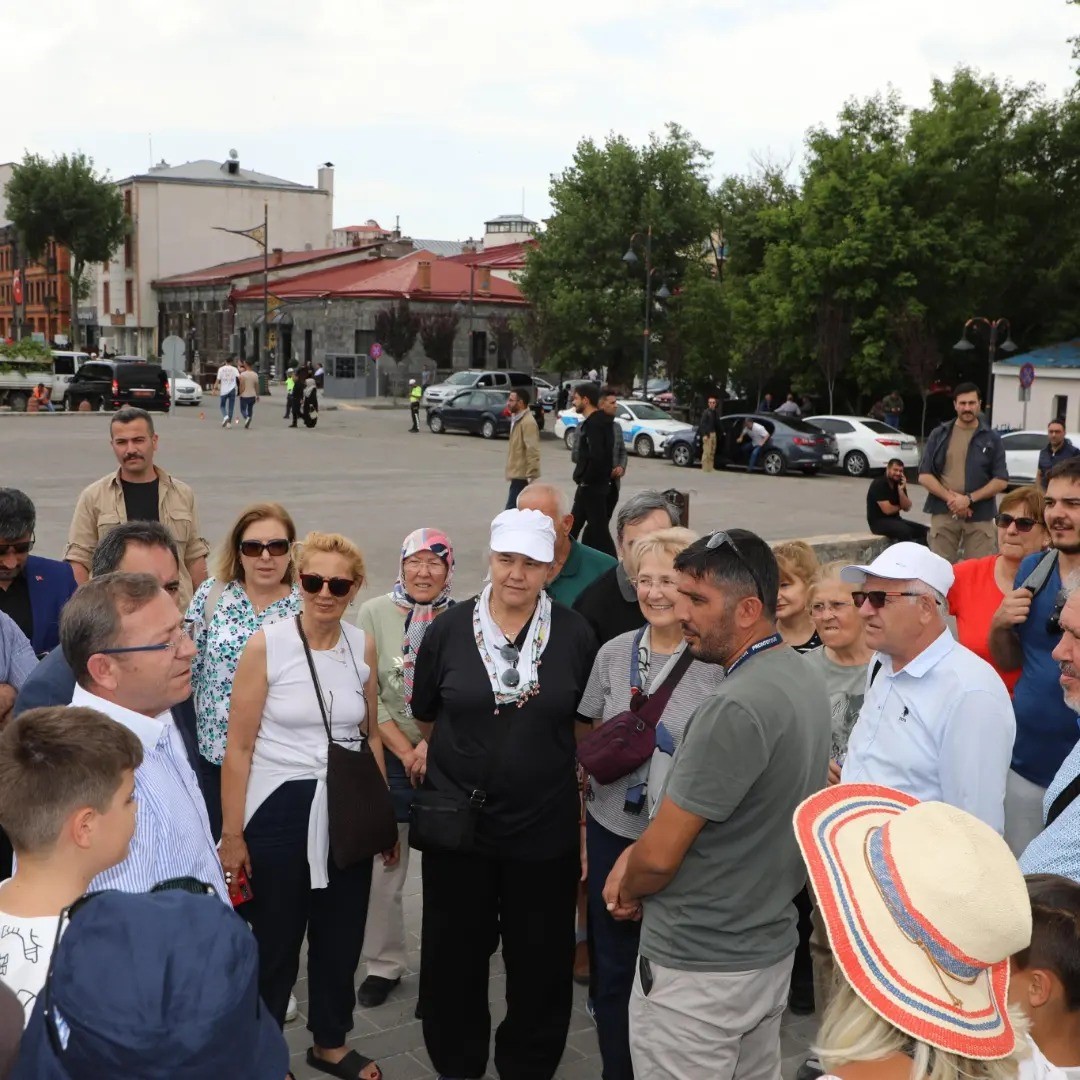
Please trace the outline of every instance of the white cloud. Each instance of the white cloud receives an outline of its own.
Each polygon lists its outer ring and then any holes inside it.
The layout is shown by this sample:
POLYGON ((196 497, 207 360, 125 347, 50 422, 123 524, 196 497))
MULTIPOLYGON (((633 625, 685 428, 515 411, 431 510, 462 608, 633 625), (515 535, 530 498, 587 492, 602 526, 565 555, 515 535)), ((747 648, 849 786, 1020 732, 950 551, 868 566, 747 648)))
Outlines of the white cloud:
POLYGON ((235 145, 245 165, 311 182, 317 160, 338 164, 338 220, 402 213, 418 232, 464 235, 478 230, 481 217, 518 207, 523 184, 534 216, 544 211, 548 176, 566 165, 579 138, 618 131, 637 141, 675 119, 716 152, 718 170, 744 170, 754 152, 798 153, 807 126, 831 122, 845 99, 895 86, 908 103, 925 102, 930 80, 963 63, 1021 82, 1038 79, 1057 94, 1074 80, 1066 37, 1080 31, 1080 17, 1061 0, 911 0, 903 6, 852 0, 506 0, 310 0, 304 5, 277 0, 182 0, 166 6, 152 0, 40 0, 0 9, 0 39, 20 43, 4 59, 7 85, 21 88, 17 107, 7 109, 1 158, 18 158, 25 148, 50 152, 83 147, 117 177, 147 167, 147 133, 153 132, 155 158, 221 157, 235 145))

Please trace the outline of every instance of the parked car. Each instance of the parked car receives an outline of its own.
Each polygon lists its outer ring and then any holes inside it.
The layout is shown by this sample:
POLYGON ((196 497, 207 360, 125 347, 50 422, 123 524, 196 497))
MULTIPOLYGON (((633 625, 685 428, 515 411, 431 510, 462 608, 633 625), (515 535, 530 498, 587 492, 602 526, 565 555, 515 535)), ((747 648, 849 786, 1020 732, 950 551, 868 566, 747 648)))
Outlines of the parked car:
POLYGON ((884 470, 889 460, 896 457, 902 460, 906 469, 918 467, 920 455, 916 438, 873 418, 850 415, 816 415, 803 418, 807 422, 834 436, 837 444, 840 465, 849 476, 862 477, 872 470, 884 470))
POLYGON ((535 398, 542 406, 544 411, 549 412, 554 410, 558 396, 558 389, 547 380, 533 375, 532 380, 535 390, 535 398))
MULTIPOLYGON (((637 400, 619 399, 615 419, 628 449, 642 457, 650 457, 657 453, 663 453, 669 439, 676 434, 694 431, 688 425, 673 418, 663 410, 650 403, 637 400)), ((572 450, 577 436, 577 428, 582 418, 571 408, 559 413, 554 430, 556 436, 563 439, 568 449, 572 450)))
POLYGON ((202 390, 198 383, 186 375, 169 370, 168 374, 171 384, 173 401, 177 405, 200 405, 202 398, 202 390))
POLYGON ((448 401, 427 409, 427 422, 430 430, 435 434, 456 430, 480 434, 487 439, 508 435, 510 430, 510 419, 507 411, 508 390, 470 389, 455 395, 448 401))
POLYGON ((464 390, 474 388, 490 388, 508 391, 516 386, 533 388, 533 380, 531 376, 519 371, 471 369, 453 373, 445 382, 429 386, 424 390, 421 401, 424 406, 429 407, 446 402, 456 394, 464 390))
POLYGON ((76 410, 83 401, 88 401, 91 409, 118 409, 125 405, 133 405, 149 410, 169 411, 170 405, 168 374, 159 364, 138 360, 97 360, 84 363, 66 386, 63 398, 65 409, 76 410))
MULTIPOLYGON (((1034 483, 1038 465, 1040 451, 1047 446, 1049 440, 1045 430, 1028 429, 1004 433, 1001 436, 1005 452, 1010 486, 1017 486, 1034 483)), ((1080 433, 1067 433, 1067 437, 1075 447, 1080 447, 1080 433)))
MULTIPOLYGON (((722 416, 720 420, 714 461, 717 468, 747 468, 752 448, 748 440, 736 442, 748 416, 763 427, 772 435, 756 465, 769 475, 780 475, 789 470, 800 470, 810 476, 824 468, 834 466, 839 461, 835 438, 803 420, 791 417, 780 417, 775 414, 739 413, 722 416)), ((701 460, 701 440, 695 429, 686 429, 667 441, 664 452, 678 467, 690 467, 701 460)))

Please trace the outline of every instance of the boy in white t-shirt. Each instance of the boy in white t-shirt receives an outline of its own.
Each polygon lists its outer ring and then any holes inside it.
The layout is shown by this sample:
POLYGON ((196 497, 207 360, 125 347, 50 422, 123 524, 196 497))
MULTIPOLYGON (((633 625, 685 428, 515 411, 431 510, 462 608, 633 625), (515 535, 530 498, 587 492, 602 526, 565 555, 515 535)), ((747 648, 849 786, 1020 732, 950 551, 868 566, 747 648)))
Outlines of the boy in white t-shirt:
POLYGON ((235 358, 231 353, 218 369, 216 375, 216 379, 219 395, 219 400, 222 417, 222 427, 226 427, 232 422, 236 402, 238 382, 240 377, 240 372, 233 362, 235 358))
POLYGON ((142 745, 128 729, 92 708, 50 707, 27 710, 0 733, 0 824, 11 841, 16 857, 14 876, 0 884, 0 981, 14 991, 24 1008, 27 1021, 46 978, 62 912, 85 892, 94 877, 126 858, 135 825, 134 773, 142 760, 142 745))
POLYGON ((1032 936, 1030 946, 1011 957, 1010 1004, 1021 1008, 1031 1023, 1030 1037, 1033 1044, 1031 1056, 1020 1063, 1021 1080, 1080 1080, 1080 883, 1054 875, 1028 875, 1026 879, 1032 906, 1032 936))

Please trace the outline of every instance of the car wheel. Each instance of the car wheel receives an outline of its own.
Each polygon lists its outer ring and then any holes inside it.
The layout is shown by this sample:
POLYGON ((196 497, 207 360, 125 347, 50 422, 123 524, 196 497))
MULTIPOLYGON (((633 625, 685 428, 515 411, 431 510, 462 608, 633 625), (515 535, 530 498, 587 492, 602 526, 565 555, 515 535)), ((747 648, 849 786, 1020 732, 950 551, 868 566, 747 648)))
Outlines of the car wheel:
POLYGON ((869 468, 869 461, 865 454, 856 450, 848 453, 844 459, 844 469, 849 476, 856 477, 861 477, 865 475, 869 468))
POLYGON ((103 411, 104 407, 104 399, 100 396, 95 395, 88 398, 91 411, 103 411))
POLYGON ((576 428, 569 428, 564 435, 564 442, 568 450, 573 451, 576 442, 577 434, 576 428))
POLYGON ((492 439, 496 433, 496 426, 494 421, 489 418, 485 418, 481 426, 480 433, 484 439, 492 439))
POLYGON ((674 465, 681 467, 689 467, 693 465, 693 452, 690 446, 684 443, 679 443, 672 448, 671 458, 674 465))
POLYGON ((28 404, 28 397, 25 393, 15 392, 8 397, 8 404, 12 412, 26 412, 28 404))
POLYGON ((639 457, 648 458, 652 456, 654 452, 654 444, 652 438, 647 435, 639 435, 634 443, 635 452, 639 457))
POLYGON ((774 476, 780 476, 785 472, 786 464, 784 457, 779 451, 774 450, 765 454, 762 460, 762 466, 763 470, 767 475, 774 476))
POLYGON ((431 414, 428 418, 428 424, 429 428, 433 433, 438 434, 443 433, 445 429, 442 418, 437 414, 431 414))

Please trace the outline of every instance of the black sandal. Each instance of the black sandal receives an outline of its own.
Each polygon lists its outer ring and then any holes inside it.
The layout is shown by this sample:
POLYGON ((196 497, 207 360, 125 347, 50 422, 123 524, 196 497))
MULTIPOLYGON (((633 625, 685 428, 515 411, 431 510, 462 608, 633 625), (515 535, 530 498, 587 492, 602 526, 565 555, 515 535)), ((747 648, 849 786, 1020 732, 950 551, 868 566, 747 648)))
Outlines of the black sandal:
POLYGON ((382 1080, 381 1069, 373 1059, 367 1058, 355 1051, 349 1051, 338 1063, 332 1063, 319 1058, 315 1054, 313 1049, 309 1048, 306 1055, 307 1064, 312 1068, 343 1080, 382 1080), (376 1065, 377 1072, 373 1078, 363 1078, 363 1070, 372 1064, 376 1065))

